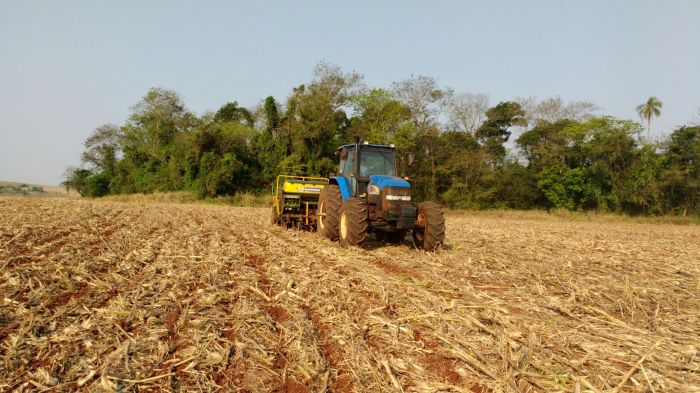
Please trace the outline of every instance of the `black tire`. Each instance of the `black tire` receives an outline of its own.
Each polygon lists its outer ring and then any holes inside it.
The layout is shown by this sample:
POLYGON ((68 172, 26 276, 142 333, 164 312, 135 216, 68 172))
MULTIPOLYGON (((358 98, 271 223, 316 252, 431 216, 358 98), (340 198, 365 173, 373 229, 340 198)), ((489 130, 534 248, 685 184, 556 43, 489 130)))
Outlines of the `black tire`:
POLYGON ((340 208, 342 200, 339 187, 336 185, 326 185, 320 193, 319 199, 317 223, 318 231, 325 237, 333 241, 337 240, 339 235, 339 229, 338 231, 340 208))
POLYGON ((417 212, 417 221, 424 224, 415 228, 413 232, 414 241, 417 247, 427 251, 436 251, 443 243, 445 235, 445 222, 443 210, 439 205, 433 202, 423 202, 418 205, 417 212))
POLYGON ((403 242, 406 236, 407 232, 408 231, 402 230, 395 232, 381 232, 381 236, 380 234, 381 239, 387 243, 395 244, 399 244, 403 242))
POLYGON ((356 197, 352 197, 342 202, 340 210, 339 237, 340 243, 343 247, 354 246, 361 246, 367 237, 368 223, 367 203, 364 199, 356 197))

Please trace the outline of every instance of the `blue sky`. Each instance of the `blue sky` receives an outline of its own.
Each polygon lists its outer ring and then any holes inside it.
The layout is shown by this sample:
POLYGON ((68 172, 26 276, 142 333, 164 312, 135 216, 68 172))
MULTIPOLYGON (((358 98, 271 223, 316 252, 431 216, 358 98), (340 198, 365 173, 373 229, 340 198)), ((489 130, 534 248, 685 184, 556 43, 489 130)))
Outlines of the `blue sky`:
POLYGON ((653 127, 654 135, 668 134, 677 126, 698 120, 700 101, 700 1, 395 1, 295 1, 238 3, 230 1, 0 1, 0 179, 57 185, 66 166, 79 164, 82 142, 93 129, 105 123, 123 124, 131 107, 152 87, 159 86, 177 90, 191 110, 201 113, 233 100, 251 107, 270 94, 283 100, 293 86, 309 81, 314 66, 320 59, 363 74, 369 86, 386 87, 413 74, 431 75, 457 92, 488 93, 492 104, 519 96, 560 96, 567 100, 591 100, 603 108, 605 113, 621 118, 638 119, 634 108, 652 94, 664 101, 663 113, 653 127))

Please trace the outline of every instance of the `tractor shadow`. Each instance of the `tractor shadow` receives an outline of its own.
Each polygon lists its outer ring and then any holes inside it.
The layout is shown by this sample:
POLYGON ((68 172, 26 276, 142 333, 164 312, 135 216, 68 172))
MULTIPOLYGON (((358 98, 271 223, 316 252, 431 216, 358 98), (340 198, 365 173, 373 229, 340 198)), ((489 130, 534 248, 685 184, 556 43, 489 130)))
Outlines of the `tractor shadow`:
MULTIPOLYGON (((385 248, 385 247, 392 246, 402 247, 414 250, 420 250, 416 246, 410 234, 405 237, 401 242, 390 242, 383 240, 378 240, 375 234, 371 234, 363 244, 361 248, 368 251, 385 248)), ((440 246, 440 250, 448 251, 453 249, 453 246, 449 244, 443 244, 440 246)))

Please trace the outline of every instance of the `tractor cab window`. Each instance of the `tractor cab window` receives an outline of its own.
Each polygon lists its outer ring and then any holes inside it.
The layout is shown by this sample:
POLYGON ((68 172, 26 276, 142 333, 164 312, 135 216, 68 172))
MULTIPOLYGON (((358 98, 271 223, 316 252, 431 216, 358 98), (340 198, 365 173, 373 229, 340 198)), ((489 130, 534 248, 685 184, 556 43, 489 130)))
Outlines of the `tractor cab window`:
POLYGON ((343 160, 342 165, 341 172, 344 177, 348 177, 351 171, 352 172, 353 171, 354 163, 354 150, 348 150, 345 155, 345 157, 343 160))
POLYGON ((368 177, 371 175, 382 175, 395 176, 395 164, 393 151, 387 150, 362 150, 360 156, 360 162, 359 177, 368 177))

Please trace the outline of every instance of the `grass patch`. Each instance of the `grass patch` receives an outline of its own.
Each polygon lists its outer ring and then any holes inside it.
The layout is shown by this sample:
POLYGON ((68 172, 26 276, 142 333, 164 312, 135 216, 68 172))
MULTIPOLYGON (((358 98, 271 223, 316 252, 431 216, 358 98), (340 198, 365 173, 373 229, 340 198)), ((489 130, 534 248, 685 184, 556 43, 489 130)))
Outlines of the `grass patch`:
POLYGON ((175 192, 157 192, 146 194, 130 194, 112 195, 96 198, 98 200, 121 202, 156 203, 196 204, 209 204, 226 205, 246 207, 262 207, 271 206, 271 197, 268 195, 260 195, 252 193, 240 193, 233 196, 221 196, 214 198, 199 199, 193 192, 185 191, 179 191, 175 192))
POLYGON ((268 207, 272 205, 272 199, 271 195, 264 194, 262 195, 251 193, 240 193, 232 196, 221 196, 214 198, 208 198, 200 200, 201 203, 218 204, 246 207, 268 207))
POLYGON ((631 216, 623 214, 592 212, 579 212, 562 209, 550 210, 518 210, 498 209, 476 210, 458 210, 448 209, 445 214, 457 216, 468 215, 480 217, 495 217, 507 219, 538 220, 547 220, 581 222, 616 223, 649 224, 695 225, 700 224, 700 217, 694 216, 673 216, 669 215, 659 216, 631 216))

